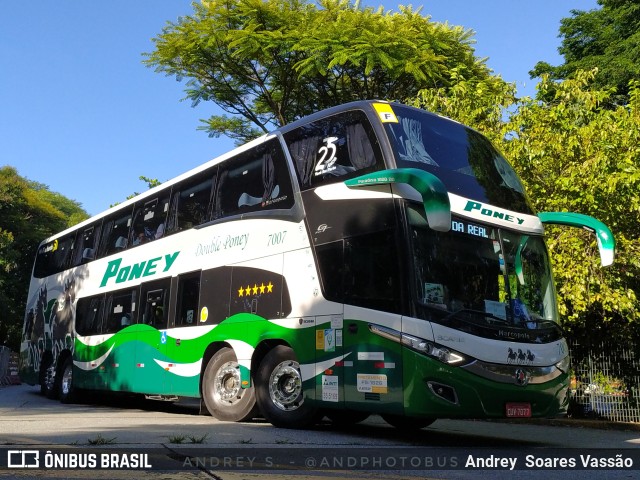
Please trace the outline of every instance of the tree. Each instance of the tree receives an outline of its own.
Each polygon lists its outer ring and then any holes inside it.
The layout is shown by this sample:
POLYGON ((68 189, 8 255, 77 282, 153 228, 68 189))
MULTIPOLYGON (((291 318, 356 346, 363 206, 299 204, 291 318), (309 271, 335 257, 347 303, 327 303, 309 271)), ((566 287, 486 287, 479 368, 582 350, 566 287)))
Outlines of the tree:
POLYGON ((620 339, 634 330, 637 335, 640 316, 640 232, 638 221, 640 206, 640 81, 631 84, 628 105, 608 108, 611 92, 594 87, 596 72, 576 72, 575 78, 557 83, 545 74, 538 86, 539 99, 514 99, 512 87, 500 92, 477 83, 465 81, 445 90, 421 92, 413 103, 466 123, 488 135, 510 161, 520 176, 537 211, 573 211, 594 216, 604 222, 612 229, 617 243, 615 264, 611 267, 601 269, 595 239, 589 234, 576 229, 546 228, 558 290, 560 315, 566 329, 596 339, 606 331, 620 339))
POLYGON ((407 102, 413 106, 427 110, 456 120, 466 125, 471 126, 485 135, 497 145, 502 141, 501 133, 504 125, 505 112, 517 102, 515 84, 509 84, 496 77, 492 77, 485 79, 466 79, 461 76, 457 76, 455 69, 451 74, 454 84, 444 87, 421 90, 416 97, 407 102))
POLYGON ((88 218, 88 214, 82 209, 78 203, 50 190, 45 185, 22 178, 13 167, 5 166, 0 169, 0 304, 3 310, 0 319, 0 344, 7 343, 12 349, 18 349, 32 267, 38 245, 43 239, 80 221, 88 218))
POLYGON ((538 62, 530 74, 532 78, 547 74, 553 79, 568 79, 578 70, 590 71, 598 67, 599 73, 594 80, 594 86, 603 89, 611 87, 616 89, 617 94, 608 99, 611 104, 624 104, 628 103, 629 82, 640 77, 640 0, 598 0, 598 4, 603 8, 588 11, 572 10, 572 17, 562 19, 560 29, 561 45, 558 50, 564 56, 564 63, 556 67, 544 62, 538 62))
POLYGON ((514 133, 502 146, 523 179, 538 211, 574 211, 591 215, 605 222, 613 231, 617 244, 617 258, 613 267, 600 269, 595 241, 590 235, 564 229, 549 229, 549 244, 555 266, 560 298, 560 313, 569 322, 633 321, 639 320, 640 266, 640 231, 638 227, 640 204, 640 84, 636 82, 629 91, 629 105, 608 109, 611 93, 594 85, 596 72, 577 72, 575 78, 558 84, 545 75, 537 88, 544 95, 553 90, 554 98, 549 104, 526 99, 504 127, 503 133, 514 133))
POLYGON ((416 96, 421 89, 446 87, 457 82, 452 76, 485 80, 493 77, 483 60, 474 56, 471 31, 458 27, 432 22, 410 7, 399 7, 398 13, 361 7, 346 0, 320 0, 317 6, 306 0, 203 0, 202 5, 194 4, 194 14, 168 24, 154 40, 156 50, 147 55, 145 63, 168 75, 188 79, 186 93, 194 106, 203 101, 213 101, 226 113, 206 119, 202 128, 212 136, 223 134, 242 142, 321 109, 354 100, 375 98, 401 101, 416 96))

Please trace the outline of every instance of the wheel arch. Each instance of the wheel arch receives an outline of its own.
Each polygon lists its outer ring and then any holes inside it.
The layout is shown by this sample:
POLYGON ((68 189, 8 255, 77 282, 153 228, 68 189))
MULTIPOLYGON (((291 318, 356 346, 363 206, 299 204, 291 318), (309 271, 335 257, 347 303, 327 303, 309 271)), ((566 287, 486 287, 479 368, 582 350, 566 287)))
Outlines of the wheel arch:
MULTIPOLYGON (((280 345, 291 347, 289 343, 281 339, 267 339, 261 341, 255 348, 251 358, 250 371, 251 375, 256 371, 266 354, 277 346, 280 345)), ((205 370, 208 363, 215 354, 223 348, 231 348, 233 351, 233 346, 229 343, 225 341, 218 341, 210 344, 206 349, 203 355, 201 365, 199 385, 199 392, 202 397, 202 384, 205 370)))
POLYGON ((72 352, 68 349, 63 349, 58 355, 58 357, 56 361, 56 374, 59 375, 67 359, 73 356, 72 352))
POLYGON ((217 341, 209 344, 203 354, 201 365, 200 375, 199 382, 199 393, 202 398, 202 386, 204 375, 205 370, 209 362, 214 355, 223 348, 231 348, 233 351, 233 347, 228 343, 224 341, 217 341))
POLYGON ((290 344, 284 340, 280 339, 268 339, 260 342, 256 347, 253 354, 251 361, 251 373, 256 372, 260 364, 264 358, 268 353, 270 351, 277 346, 281 345, 286 346, 291 348, 290 344))
POLYGON ((39 368, 38 366, 39 380, 41 383, 42 379, 43 374, 44 376, 44 371, 43 366, 47 368, 54 363, 54 358, 52 350, 45 350, 42 354, 40 359, 39 368))

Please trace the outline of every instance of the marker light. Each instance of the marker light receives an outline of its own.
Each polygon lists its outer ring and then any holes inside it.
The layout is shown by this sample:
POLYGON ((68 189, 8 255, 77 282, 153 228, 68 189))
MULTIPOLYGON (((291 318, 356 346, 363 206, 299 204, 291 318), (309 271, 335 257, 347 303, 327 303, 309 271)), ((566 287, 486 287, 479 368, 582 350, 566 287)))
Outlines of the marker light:
POLYGON ((564 373, 567 373, 569 369, 570 365, 570 357, 571 356, 567 355, 560 361, 555 364, 556 367, 564 373))

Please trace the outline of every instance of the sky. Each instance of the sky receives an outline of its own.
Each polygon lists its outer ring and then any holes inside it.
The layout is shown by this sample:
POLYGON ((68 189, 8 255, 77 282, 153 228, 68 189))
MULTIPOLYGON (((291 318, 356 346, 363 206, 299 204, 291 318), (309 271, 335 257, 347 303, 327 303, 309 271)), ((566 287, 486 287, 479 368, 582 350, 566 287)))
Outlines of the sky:
MULTIPOLYGON (((48 185, 49 189, 77 201, 91 215, 98 214, 134 192, 142 192, 148 187, 139 179, 140 175, 165 181, 234 148, 233 142, 225 138, 209 138, 205 132, 197 130, 201 119, 220 113, 210 101, 193 108, 184 98, 184 84, 143 65, 143 53, 153 51, 152 38, 159 34, 167 22, 192 13, 191 0, 119 0, 97 1, 65 0, 1 0, 0 5, 0 166, 14 166, 21 176, 48 185)), ((563 62, 558 52, 560 19, 571 16, 571 11, 598 8, 596 0, 419 0, 411 3, 434 21, 458 25, 474 31, 476 57, 487 58, 487 65, 505 80, 516 84, 519 95, 535 95, 535 82, 527 74, 541 59, 555 66, 563 62)), ((364 5, 397 10, 397 5, 411 2, 363 0, 364 5)))

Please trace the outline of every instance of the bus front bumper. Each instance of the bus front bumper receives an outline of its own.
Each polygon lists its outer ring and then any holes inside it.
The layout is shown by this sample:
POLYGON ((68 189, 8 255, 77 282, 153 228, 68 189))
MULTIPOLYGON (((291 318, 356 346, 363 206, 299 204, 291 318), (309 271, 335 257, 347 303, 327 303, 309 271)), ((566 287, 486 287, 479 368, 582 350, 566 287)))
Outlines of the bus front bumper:
POLYGON ((447 365, 404 348, 404 383, 405 387, 404 412, 406 416, 441 418, 466 418, 553 417, 567 412, 568 403, 569 375, 562 372, 550 380, 538 383, 524 383, 522 377, 527 375, 527 366, 511 365, 503 366, 503 370, 513 370, 513 375, 510 381, 504 378, 499 381, 482 376, 460 367, 447 365))

